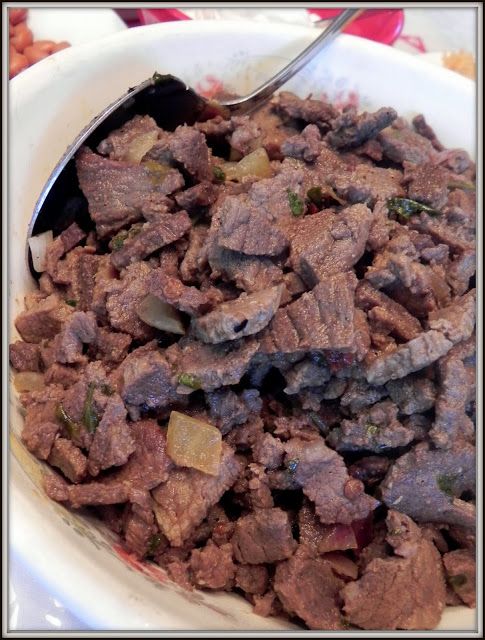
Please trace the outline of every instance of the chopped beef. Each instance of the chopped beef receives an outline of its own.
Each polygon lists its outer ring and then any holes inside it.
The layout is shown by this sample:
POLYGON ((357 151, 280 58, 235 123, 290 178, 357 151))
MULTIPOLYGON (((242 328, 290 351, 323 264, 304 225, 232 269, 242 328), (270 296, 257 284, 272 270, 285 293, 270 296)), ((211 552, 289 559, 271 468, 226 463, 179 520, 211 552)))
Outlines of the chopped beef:
POLYGON ((345 209, 337 216, 331 213, 323 211, 311 216, 306 216, 291 227, 291 241, 290 260, 294 269, 303 280, 312 286, 327 279, 331 275, 347 271, 361 258, 364 252, 372 218, 371 213, 365 205, 355 205, 345 209))
POLYGON ((88 469, 91 476, 96 476, 101 471, 111 467, 124 465, 135 449, 135 442, 132 436, 130 428, 126 420, 126 409, 120 396, 116 394, 109 398, 102 418, 96 430, 89 452, 88 469))
POLYGON ((296 547, 296 543, 292 536, 290 523, 287 513, 278 508, 262 509, 238 519, 232 540, 234 554, 237 561, 246 564, 254 564, 271 563, 285 559, 291 556, 296 547))
POLYGON ((205 395, 209 409, 209 421, 220 429, 224 436, 231 430, 233 426, 246 423, 251 415, 257 415, 261 412, 262 403, 259 392, 255 389, 245 389, 239 396, 233 391, 229 389, 221 389, 205 395))
POLYGON ((465 549, 460 549, 443 554, 443 562, 446 573, 447 581, 462 602, 472 608, 476 607, 476 563, 474 554, 465 549))
POLYGON ((219 547, 209 540, 206 546, 201 549, 194 549, 191 554, 190 561, 190 568, 194 583, 201 588, 210 589, 230 589, 232 586, 236 569, 232 559, 232 548, 230 544, 226 544, 219 547))
POLYGON ((319 156, 321 149, 321 137, 319 129, 316 125, 310 124, 305 127, 301 133, 290 137, 281 145, 281 153, 285 156, 303 160, 307 162, 313 162, 319 156))
POLYGON ((192 321, 192 327, 195 336, 204 343, 216 344, 255 334, 266 327, 278 308, 282 292, 282 286, 277 286, 250 294, 243 294, 235 300, 223 303, 207 314, 192 321))
POLYGON ((21 341, 17 341, 9 346, 9 356, 12 367, 21 372, 30 371, 39 371, 40 365, 40 350, 39 345, 21 341))
POLYGON ((172 471, 167 481, 156 488, 152 493, 156 503, 154 508, 158 524, 162 532, 174 547, 182 546, 192 532, 204 519, 213 505, 217 503, 225 492, 233 485, 241 470, 241 463, 235 455, 230 447, 223 445, 223 451, 218 476, 212 476, 194 469, 184 469, 178 468, 172 471))
POLYGON ((190 218, 184 210, 174 214, 165 214, 158 217, 155 221, 145 223, 136 235, 129 237, 125 240, 120 248, 112 253, 111 258, 113 265, 119 269, 140 261, 159 249, 177 240, 187 233, 191 226, 190 218))
POLYGON ((418 527, 406 516, 390 511, 387 517, 388 535, 387 539, 394 549, 394 555, 388 558, 376 558, 367 565, 361 578, 346 585, 341 591, 346 619, 364 629, 434 629, 438 623, 445 604, 445 584, 440 555, 432 543, 423 537, 418 527))
POLYGON ((294 94, 287 91, 280 93, 271 100, 272 107, 276 112, 281 114, 287 118, 301 120, 308 123, 313 123, 324 129, 328 128, 332 120, 337 116, 337 112, 333 106, 325 101, 308 98, 304 99, 299 98, 294 94))
POLYGON ((73 308, 61 300, 57 294, 53 294, 36 302, 28 309, 20 313, 15 320, 15 326, 21 336, 26 342, 35 343, 39 343, 44 339, 48 339, 52 338, 61 331, 63 325, 73 311, 73 308))
POLYGON ((76 446, 68 439, 60 437, 55 440, 48 457, 47 462, 53 466, 59 468, 68 479, 75 484, 81 482, 87 474, 88 461, 86 457, 77 446, 76 446))
POLYGON ((427 443, 420 443, 414 449, 400 457, 391 467, 381 486, 383 500, 389 507, 398 509, 419 522, 437 522, 461 525, 471 527, 475 522, 475 511, 473 505, 459 498, 464 492, 474 488, 475 481, 474 446, 465 444, 461 447, 445 451, 429 449, 427 443))
POLYGON ((436 398, 436 388, 433 382, 426 378, 421 378, 414 376, 410 376, 396 381, 389 381, 386 386, 389 395, 399 408, 400 412, 406 415, 410 415, 424 412, 430 409, 434 406, 436 398))
POLYGON ((334 451, 326 446, 323 439, 307 441, 297 438, 293 438, 285 444, 286 455, 285 460, 286 468, 290 463, 290 470, 295 467, 290 473, 295 483, 303 488, 303 492, 315 505, 315 510, 322 523, 327 524, 338 522, 345 524, 349 524, 354 520, 365 517, 378 505, 377 501, 365 493, 363 485, 360 481, 350 478, 342 458, 334 451))
POLYGON ((370 114, 366 112, 358 115, 356 109, 349 109, 345 111, 332 122, 332 130, 327 134, 326 139, 333 148, 343 148, 356 147, 362 144, 368 140, 376 137, 381 130, 387 127, 397 118, 397 114, 394 109, 387 107, 370 114))
POLYGON ((410 443, 414 437, 414 432, 401 424, 397 418, 398 408, 393 402, 386 400, 360 412, 358 418, 342 420, 340 426, 331 431, 326 441, 330 446, 340 452, 371 451, 376 453, 404 446, 410 443))
POLYGON ((222 300, 222 296, 219 290, 215 288, 209 288, 203 291, 194 286, 186 286, 178 277, 167 273, 161 268, 152 271, 148 279, 148 291, 165 302, 184 312, 192 316, 197 316, 209 311, 222 300))
POLYGON ((464 149, 445 149, 422 115, 408 122, 389 107, 360 114, 354 106, 336 106, 311 94, 305 99, 284 91, 247 116, 221 116, 165 132, 149 115, 138 115, 111 132, 95 148, 81 147, 73 164, 90 219, 72 222, 49 245, 37 289, 26 292, 10 354, 14 385, 41 387, 18 393, 18 408, 26 413, 20 437, 27 450, 52 469, 43 484, 48 497, 72 510, 90 506, 138 561, 155 561, 180 588, 242 593, 257 615, 285 616, 288 621, 314 630, 419 630, 436 628, 445 605, 475 605, 477 388, 476 369, 476 165, 464 149), (269 177, 232 175, 225 167, 262 152, 270 158, 269 177), (178 316, 184 335, 156 328, 147 314, 150 298, 178 316), (184 432, 184 466, 175 453, 184 432))
POLYGON ((147 165, 134 165, 104 158, 84 147, 77 154, 76 165, 80 187, 88 200, 89 212, 96 225, 97 232, 100 238, 111 235, 126 225, 137 221, 142 217, 144 209, 165 202, 165 196, 184 185, 182 177, 174 170, 175 175, 181 178, 175 182, 170 172, 162 179, 155 168, 150 169, 147 165))
POLYGON ((400 346, 396 350, 378 357, 367 367, 366 378, 370 385, 381 385, 390 380, 399 379, 428 366, 447 353, 453 345, 441 332, 432 330, 422 333, 412 340, 400 346))
POLYGON ((274 588, 286 612, 292 615, 296 615, 303 620, 310 629, 341 630, 345 628, 339 606, 339 592, 344 586, 345 582, 336 576, 330 563, 323 558, 316 558, 307 555, 304 548, 289 559, 277 565, 274 581, 274 588))
MULTIPOLYGON (((188 340, 166 355, 172 359, 180 376, 184 374, 194 380, 196 386, 206 391, 213 391, 221 387, 237 384, 249 367, 252 358, 258 349, 259 343, 252 338, 216 345, 207 345, 194 341, 188 340)), ((179 384, 178 391, 182 393, 192 392, 189 387, 182 388, 179 384)))
POLYGON ((285 307, 278 310, 262 338, 262 350, 267 353, 291 353, 322 349, 341 351, 350 351, 353 345, 354 329, 353 317, 354 309, 354 292, 357 282, 353 272, 331 275, 315 287, 311 292, 303 294, 298 300, 285 307))

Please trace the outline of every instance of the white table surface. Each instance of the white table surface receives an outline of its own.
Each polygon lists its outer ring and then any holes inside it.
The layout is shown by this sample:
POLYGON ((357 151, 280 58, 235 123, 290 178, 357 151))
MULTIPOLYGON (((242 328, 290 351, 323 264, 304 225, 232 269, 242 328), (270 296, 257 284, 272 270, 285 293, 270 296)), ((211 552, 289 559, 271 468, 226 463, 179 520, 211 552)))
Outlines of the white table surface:
MULTIPOLYGON (((403 32, 393 46, 416 55, 423 53, 423 48, 428 52, 440 52, 460 50, 476 53, 476 9, 465 8, 461 9, 406 9, 403 32)), ((90 629, 60 602, 48 593, 29 570, 18 558, 9 557, 9 630, 14 631, 34 631, 87 630, 90 629)), ((35 32, 36 26, 42 38, 69 39, 73 45, 125 28, 112 11, 82 11, 82 27, 77 19, 76 34, 71 37, 73 10, 58 10, 36 9, 32 11, 31 22, 35 32)), ((303 11, 290 10, 285 13, 281 10, 271 10, 272 19, 304 23, 308 20, 303 11)), ((241 9, 228 10, 211 10, 212 18, 243 17, 241 9)), ((198 10, 197 18, 209 17, 208 11, 198 10)), ((268 18, 265 11, 254 17, 260 21, 268 18)))

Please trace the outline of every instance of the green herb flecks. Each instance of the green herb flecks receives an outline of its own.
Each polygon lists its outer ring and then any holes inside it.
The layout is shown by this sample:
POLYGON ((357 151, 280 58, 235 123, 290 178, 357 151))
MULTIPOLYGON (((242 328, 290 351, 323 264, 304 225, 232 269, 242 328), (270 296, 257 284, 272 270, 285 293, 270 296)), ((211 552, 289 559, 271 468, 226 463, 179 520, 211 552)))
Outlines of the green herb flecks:
POLYGON ((323 203, 323 197, 322 188, 319 186, 315 186, 310 188, 307 192, 307 198, 314 204, 318 207, 321 207, 323 203))
POLYGON ((201 388, 201 383, 199 379, 195 376, 187 373, 181 373, 178 378, 178 382, 182 385, 186 386, 192 389, 197 390, 201 388))
POLYGON ((216 181, 220 182, 224 182, 226 178, 226 175, 222 168, 218 166, 213 166, 212 169, 213 175, 216 181))
POLYGON ((367 423, 365 428, 366 430, 366 435, 371 438, 376 436, 378 434, 379 430, 379 426, 375 424, 371 423, 367 423))
POLYGON ((77 301, 73 299, 67 299, 65 300, 66 304, 67 304, 72 307, 76 307, 77 305, 77 301))
POLYGON ((421 203, 410 199, 394 197, 387 200, 387 205, 390 213, 397 215, 402 218, 406 219, 410 219, 411 216, 419 214, 421 212, 425 212, 432 216, 440 215, 439 211, 421 203))
POLYGON ((95 389, 95 384, 90 382, 88 389, 83 409, 82 420, 87 430, 91 433, 95 431, 99 423, 99 419, 95 411, 93 398, 95 389))
POLYGON ((299 197, 296 193, 289 188, 287 188, 288 201, 291 212, 296 217, 302 216, 304 214, 305 206, 303 199, 299 197))
POLYGON ((299 459, 291 459, 286 463, 286 467, 288 472, 290 475, 294 475, 298 467, 299 463, 299 459))
POLYGON ((458 478, 458 474, 441 474, 437 476, 436 481, 438 486, 441 491, 451 497, 454 495, 454 484, 458 478))
POLYGON ((76 435, 79 431, 79 425, 74 421, 61 404, 56 407, 56 417, 63 423, 67 430, 70 437, 71 438, 76 435))
POLYGON ((150 537, 147 548, 147 554, 148 556, 152 556, 155 554, 161 543, 161 537, 159 534, 155 534, 150 537))
POLYGON ((125 241, 128 237, 128 233, 125 229, 112 238, 112 239, 110 243, 110 247, 112 251, 119 251, 123 246, 125 241))
POLYGON ((467 576, 463 574, 456 574, 458 575, 450 576, 448 577, 448 581, 450 585, 453 589, 458 589, 463 586, 467 583, 467 576))
POLYGON ((103 395, 110 396, 111 396, 114 394, 114 390, 108 384, 104 383, 100 385, 100 390, 103 395))

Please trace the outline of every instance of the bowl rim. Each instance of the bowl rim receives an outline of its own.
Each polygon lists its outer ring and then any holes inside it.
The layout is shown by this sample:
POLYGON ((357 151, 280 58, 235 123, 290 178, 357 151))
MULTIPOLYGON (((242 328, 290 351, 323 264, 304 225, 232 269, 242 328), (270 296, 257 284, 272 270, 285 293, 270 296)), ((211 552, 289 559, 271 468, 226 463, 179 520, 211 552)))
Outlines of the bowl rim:
MULTIPOLYGON (((178 32, 189 37, 191 33, 205 36, 244 31, 251 35, 264 36, 269 29, 291 38, 307 38, 316 34, 312 27, 279 23, 271 25, 230 20, 212 21, 191 20, 140 26, 118 32, 95 41, 85 43, 58 53, 57 64, 47 68, 47 59, 30 68, 12 80, 9 87, 10 99, 13 95, 21 102, 37 91, 45 83, 49 84, 63 66, 77 57, 81 60, 91 52, 97 52, 101 46, 109 47, 111 43, 138 40, 149 30, 155 33, 178 32)), ((29 566, 38 579, 57 597, 62 600, 93 629, 106 629, 106 621, 116 619, 116 611, 120 606, 115 599, 106 598, 105 585, 92 580, 90 593, 79 596, 68 570, 53 574, 43 562, 33 563, 25 543, 31 540, 26 530, 23 535, 9 537, 9 550, 29 566), (102 607, 91 608, 88 603, 97 600, 104 603, 102 607)), ((363 55, 379 53, 385 54, 390 64, 395 61, 401 65, 421 69, 425 67, 429 72, 450 84, 457 91, 474 91, 474 82, 447 69, 429 65, 416 56, 380 43, 350 35, 342 34, 341 38, 351 47, 361 50, 363 55)), ((16 522, 25 522, 26 529, 31 518, 38 519, 33 501, 16 486, 9 484, 8 510, 15 509, 16 522)), ((41 531, 39 535, 44 537, 41 544, 42 554, 55 558, 57 542, 41 531)), ((164 610, 167 624, 175 624, 172 628, 179 629, 181 620, 172 611, 164 610)), ((4 450, 10 480, 10 466, 13 456, 9 445, 4 450)), ((39 549, 33 554, 40 560, 39 549)), ((26 472, 19 466, 21 473, 26 472)))

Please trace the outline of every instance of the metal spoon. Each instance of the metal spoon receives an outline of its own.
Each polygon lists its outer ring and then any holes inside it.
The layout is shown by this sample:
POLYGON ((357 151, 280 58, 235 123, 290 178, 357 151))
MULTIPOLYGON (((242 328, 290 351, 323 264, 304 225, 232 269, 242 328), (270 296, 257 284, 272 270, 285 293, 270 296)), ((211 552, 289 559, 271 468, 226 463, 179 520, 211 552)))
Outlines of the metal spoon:
MULTIPOLYGON (((299 71, 351 21, 361 13, 363 9, 347 9, 337 16, 317 38, 292 61, 274 76, 250 94, 241 98, 212 102, 202 97, 175 76, 154 73, 153 77, 133 88, 106 108, 88 124, 70 146, 52 172, 36 203, 28 230, 27 238, 51 229, 55 236, 75 220, 83 228, 92 227, 86 200, 79 187, 76 172, 74 156, 83 144, 93 149, 112 131, 120 127, 137 114, 151 116, 163 130, 173 130, 180 124, 190 124, 220 113, 226 116, 248 113, 264 103, 284 84, 299 71)), ((36 279, 40 274, 34 270, 29 246, 27 241, 27 257, 30 270, 36 279)))

